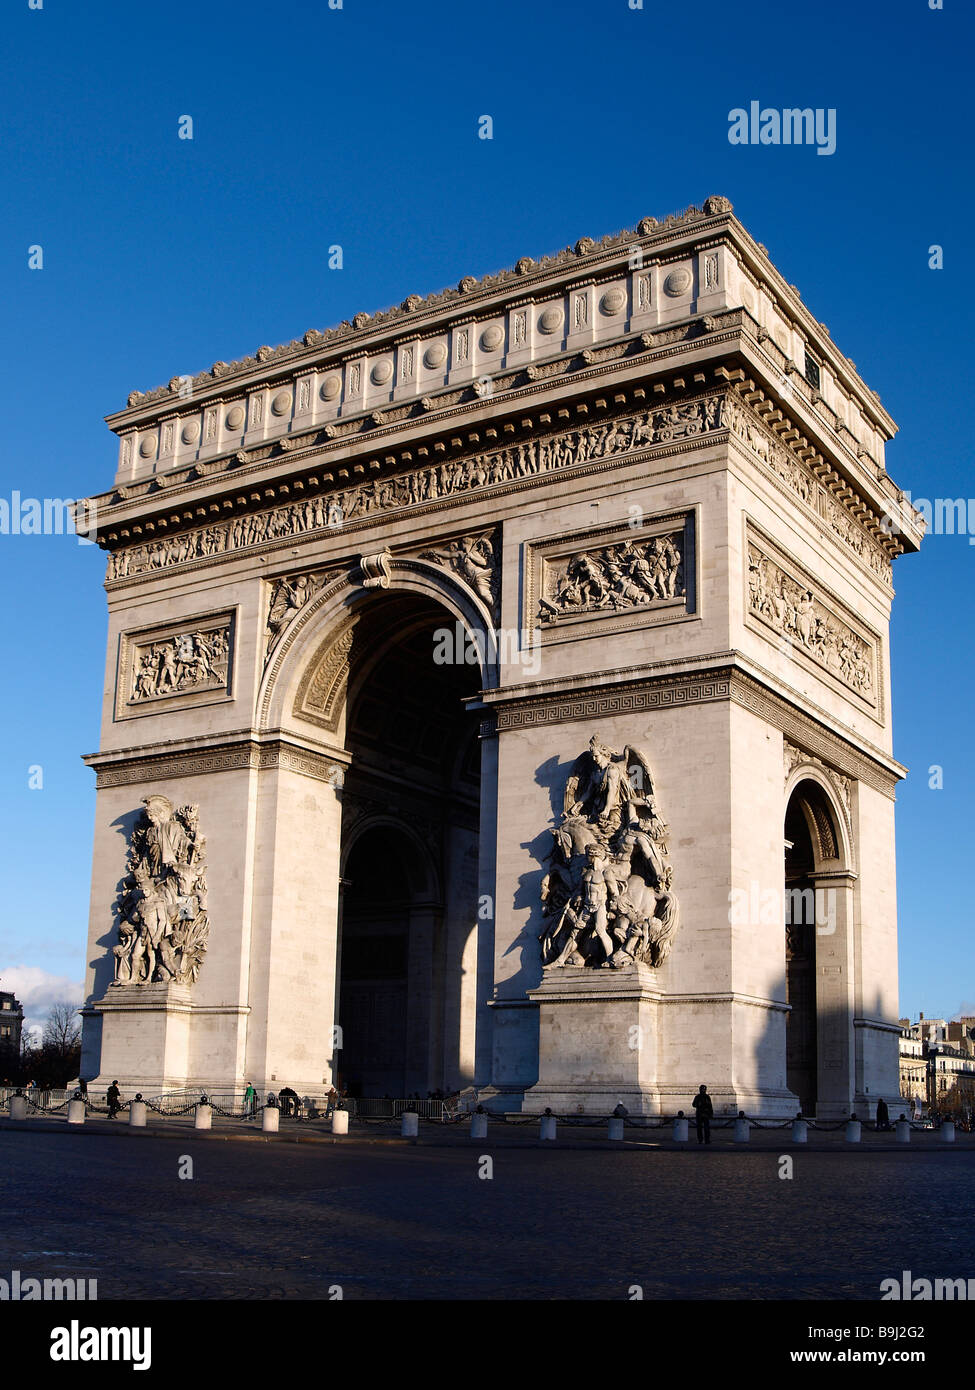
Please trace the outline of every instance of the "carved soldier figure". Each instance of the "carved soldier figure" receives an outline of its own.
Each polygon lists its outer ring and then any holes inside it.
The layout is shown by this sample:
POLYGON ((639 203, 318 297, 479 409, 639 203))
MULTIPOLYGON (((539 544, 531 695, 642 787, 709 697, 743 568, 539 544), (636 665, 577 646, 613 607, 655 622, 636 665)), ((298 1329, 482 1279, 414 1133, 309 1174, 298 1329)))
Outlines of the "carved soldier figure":
MULTIPOLYGON (((586 927, 590 927, 596 938, 602 946, 605 954, 604 964, 608 964, 614 948, 608 933, 607 908, 609 893, 607 878, 608 863, 606 853, 599 844, 590 844, 587 848, 587 863, 582 875, 582 893, 570 909, 574 920, 565 946, 553 965, 562 967, 577 948, 580 935, 586 927)), ((588 951, 584 950, 579 954, 588 955, 588 951)))

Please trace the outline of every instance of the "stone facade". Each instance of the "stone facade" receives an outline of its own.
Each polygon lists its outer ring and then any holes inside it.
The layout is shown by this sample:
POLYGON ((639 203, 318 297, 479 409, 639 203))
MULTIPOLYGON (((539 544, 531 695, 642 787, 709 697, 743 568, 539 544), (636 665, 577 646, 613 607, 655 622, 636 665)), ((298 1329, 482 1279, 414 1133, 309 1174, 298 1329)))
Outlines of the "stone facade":
MULTIPOLYGON (((893 558, 920 545, 921 523, 884 468, 893 421, 722 200, 572 249, 390 309, 132 397, 108 422, 120 440, 115 486, 86 504, 87 526, 107 550, 110 623, 98 789, 84 1074, 141 1088, 355 1084, 420 1092, 475 1083, 492 1105, 513 1108, 676 1110, 706 1081, 717 1105, 768 1115, 793 1113, 801 1084, 823 1115, 899 1094, 892 794, 903 769, 892 759, 888 644, 893 558), (146 797, 190 809, 206 839, 206 953, 194 977, 112 978, 124 877, 146 797), (783 875, 828 908, 823 922, 786 932, 783 875), (575 813, 567 802, 573 777, 592 784, 575 813)), ((128 925, 163 942, 202 909, 178 874, 189 852, 177 833, 161 884, 128 885, 128 925)))

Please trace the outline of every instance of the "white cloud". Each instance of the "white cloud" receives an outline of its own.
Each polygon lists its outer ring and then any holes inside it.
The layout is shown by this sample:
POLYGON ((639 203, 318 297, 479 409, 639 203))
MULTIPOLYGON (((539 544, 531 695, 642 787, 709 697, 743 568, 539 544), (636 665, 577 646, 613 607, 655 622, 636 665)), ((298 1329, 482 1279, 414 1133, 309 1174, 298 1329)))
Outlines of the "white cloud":
POLYGON ((0 968, 0 991, 13 992, 24 1007, 26 1026, 31 1032, 43 1027, 50 1009, 55 1003, 81 1004, 84 998, 83 983, 65 975, 57 975, 35 966, 11 965, 0 968))

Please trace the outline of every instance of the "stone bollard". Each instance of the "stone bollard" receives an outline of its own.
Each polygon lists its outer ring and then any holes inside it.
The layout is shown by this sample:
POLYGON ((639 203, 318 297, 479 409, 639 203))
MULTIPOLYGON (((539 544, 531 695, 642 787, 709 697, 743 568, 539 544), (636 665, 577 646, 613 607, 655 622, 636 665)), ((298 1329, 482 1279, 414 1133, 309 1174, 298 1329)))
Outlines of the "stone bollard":
POLYGON ((545 1113, 541 1118, 540 1125, 540 1139, 544 1141, 555 1141, 557 1137, 557 1123, 556 1118, 548 1108, 545 1113))
POLYGON ((349 1112, 346 1110, 335 1109, 332 1114, 331 1121, 331 1133, 338 1135, 347 1135, 349 1131, 349 1112))
POLYGON ((487 1138, 488 1134, 488 1117, 486 1113, 481 1112, 477 1112, 471 1115, 470 1134, 470 1138, 482 1140, 487 1138))
POLYGON ((673 1122, 673 1126, 672 1137, 674 1142, 683 1143, 687 1142, 688 1138, 688 1121, 683 1111, 679 1111, 673 1122))
POLYGON ((407 1111, 402 1113, 401 1133, 401 1137, 406 1138, 418 1138, 419 1115, 415 1112, 407 1111))
POLYGON ((847 1121, 845 1131, 845 1138, 847 1143, 857 1143, 861 1142, 861 1123, 853 1113, 847 1121))
POLYGON ((9 1101, 9 1118, 12 1120, 23 1120, 27 1118, 28 1112, 28 1105, 27 1098, 22 1095, 12 1095, 9 1101))
POLYGON ((808 1126, 807 1122, 801 1115, 797 1115, 792 1124, 791 1138, 793 1143, 807 1143, 808 1137, 808 1126))
POLYGON ((910 1123, 903 1114, 895 1124, 895 1137, 897 1142, 902 1143, 910 1143, 911 1137, 911 1130, 910 1123))
POLYGON ((84 1124, 86 1119, 86 1107, 83 1099, 73 1099, 68 1102, 67 1123, 73 1125, 84 1124))
POLYGON ((280 1111, 277 1106, 265 1106, 262 1115, 262 1132, 275 1133, 279 1131, 280 1111))
POLYGON ((750 1127, 749 1122, 743 1111, 739 1111, 738 1116, 735 1121, 734 1132, 734 1143, 748 1143, 750 1138, 750 1127))
POLYGON ((136 1097, 130 1102, 129 1111, 129 1120, 128 1122, 130 1127, 146 1127, 147 1121, 147 1111, 145 1102, 141 1099, 141 1093, 137 1093, 136 1097))
POLYGON ((198 1130, 208 1130, 212 1128, 212 1107, 209 1103, 199 1102, 195 1109, 194 1127, 198 1130))
POLYGON ((941 1128, 940 1137, 943 1142, 950 1143, 955 1142, 955 1124, 953 1120, 948 1119, 943 1122, 941 1128))
POLYGON ((622 1141, 624 1137, 624 1122, 622 1117, 610 1117, 608 1124, 608 1138, 612 1141, 622 1141))

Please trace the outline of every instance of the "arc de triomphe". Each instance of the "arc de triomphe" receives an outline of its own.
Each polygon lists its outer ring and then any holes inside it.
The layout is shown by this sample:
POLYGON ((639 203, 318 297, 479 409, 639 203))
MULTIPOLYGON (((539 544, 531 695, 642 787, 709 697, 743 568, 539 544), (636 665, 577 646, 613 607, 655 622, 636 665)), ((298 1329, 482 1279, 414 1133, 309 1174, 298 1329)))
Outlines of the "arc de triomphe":
POLYGON ((366 1096, 476 1086, 499 1109, 672 1112, 706 1081, 719 1110, 835 1116, 898 1096, 894 788, 904 770, 892 757, 888 637, 894 557, 920 545, 920 521, 884 469, 892 419, 721 197, 703 206, 422 298, 138 394, 108 420, 120 448, 114 487, 88 503, 87 523, 108 554, 109 631, 101 751, 86 758, 98 777, 83 1076, 142 1090, 291 1086, 318 1094, 333 1081, 366 1096))

